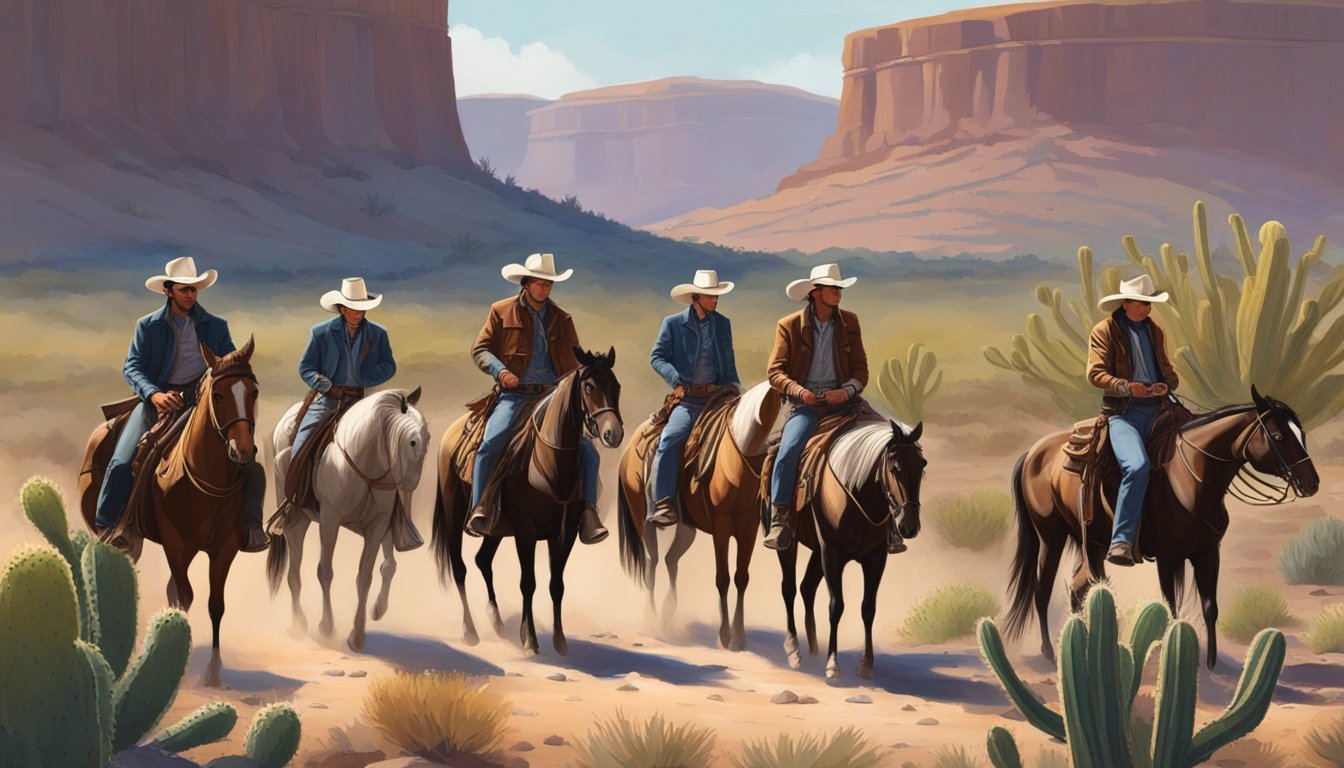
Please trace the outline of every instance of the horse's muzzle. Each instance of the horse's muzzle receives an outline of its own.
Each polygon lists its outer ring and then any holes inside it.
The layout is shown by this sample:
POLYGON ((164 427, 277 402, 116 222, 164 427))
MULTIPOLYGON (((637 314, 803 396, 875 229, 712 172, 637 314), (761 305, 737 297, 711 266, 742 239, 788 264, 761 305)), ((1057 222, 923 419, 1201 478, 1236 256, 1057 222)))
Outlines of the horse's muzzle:
POLYGON ((616 419, 612 419, 602 426, 599 436, 604 446, 611 448, 615 448, 619 446, 623 440, 623 426, 616 419))
POLYGON ((241 465, 246 465, 252 462, 256 457, 258 450, 257 446, 253 445, 251 451, 241 451, 238 447, 236 440, 231 439, 228 441, 227 454, 230 460, 241 465))
POLYGON ((912 539, 917 537, 921 529, 921 525, 918 506, 914 506, 902 512, 897 524, 897 530, 903 538, 912 539))

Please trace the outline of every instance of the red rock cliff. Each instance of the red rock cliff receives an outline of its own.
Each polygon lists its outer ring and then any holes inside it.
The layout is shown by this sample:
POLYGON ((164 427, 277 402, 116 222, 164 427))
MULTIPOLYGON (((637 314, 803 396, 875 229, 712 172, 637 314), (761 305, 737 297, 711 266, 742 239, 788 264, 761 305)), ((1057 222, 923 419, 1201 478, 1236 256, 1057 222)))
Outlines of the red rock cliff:
POLYGON ((1097 127, 1100 132, 1150 145, 1222 146, 1319 162, 1320 157, 1344 151, 1344 84, 1337 73, 1344 70, 1344 7, 1303 2, 1187 0, 1183 2, 1114 4, 1084 3, 1003 6, 957 12, 853 33, 845 39, 843 92, 837 132, 825 142, 817 160, 780 185, 789 187, 841 168, 856 168, 884 159, 894 147, 960 137, 973 139, 1013 129, 1054 124, 1097 127))
POLYGON ((0 0, 0 123, 17 122, 64 130, 87 127, 103 133, 126 127, 146 132, 181 152, 233 142, 310 152, 343 147, 387 150, 450 169, 470 162, 456 111, 450 41, 447 34, 447 0, 0 0))

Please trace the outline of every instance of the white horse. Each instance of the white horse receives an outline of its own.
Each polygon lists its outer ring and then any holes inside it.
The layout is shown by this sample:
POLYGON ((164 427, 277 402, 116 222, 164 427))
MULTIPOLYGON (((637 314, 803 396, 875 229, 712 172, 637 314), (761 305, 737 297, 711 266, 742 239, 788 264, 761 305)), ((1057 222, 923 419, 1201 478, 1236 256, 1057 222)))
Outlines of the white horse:
MULTIPOLYGON (((361 535, 364 540, 356 581, 358 599, 353 628, 346 642, 353 650, 361 650, 365 641, 365 614, 374 563, 380 544, 383 550, 382 585, 371 614, 376 621, 386 612, 391 580, 396 570, 391 526, 394 504, 399 496, 404 514, 410 515, 412 493, 418 485, 429 439, 426 420, 415 407, 421 393, 418 388, 412 393, 392 389, 372 394, 352 405, 339 421, 332 443, 326 448, 313 475, 314 492, 320 506, 319 529, 321 548, 317 575, 323 591, 323 615, 319 628, 323 638, 333 636, 333 622, 330 587, 333 578, 332 555, 341 526, 361 535)), ((267 566, 272 595, 278 592, 281 574, 287 570, 295 631, 307 632, 307 620, 300 603, 300 570, 305 536, 310 524, 308 512, 292 516, 282 536, 271 535, 267 566)), ((289 408, 273 431, 277 498, 282 504, 299 403, 289 408)))

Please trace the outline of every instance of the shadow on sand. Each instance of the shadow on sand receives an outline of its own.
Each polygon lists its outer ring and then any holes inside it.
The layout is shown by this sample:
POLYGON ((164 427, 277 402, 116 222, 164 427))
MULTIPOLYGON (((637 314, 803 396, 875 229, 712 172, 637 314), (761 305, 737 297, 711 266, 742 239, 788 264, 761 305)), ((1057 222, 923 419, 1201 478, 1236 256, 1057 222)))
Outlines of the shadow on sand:
MULTIPOLYGON (((227 689, 248 692, 272 692, 281 700, 290 698, 296 690, 306 684, 304 680, 282 676, 262 669, 242 669, 230 666, 226 660, 220 675, 220 680, 227 689)), ((187 669, 186 683, 191 684, 203 675, 211 659, 211 648, 206 644, 192 649, 187 669)))
POLYGON ((498 676, 504 674, 504 670, 486 659, 457 649, 438 639, 419 636, 407 636, 381 632, 372 632, 367 635, 363 654, 384 660, 406 671, 415 672, 428 670, 441 671, 459 671, 470 676, 498 676))

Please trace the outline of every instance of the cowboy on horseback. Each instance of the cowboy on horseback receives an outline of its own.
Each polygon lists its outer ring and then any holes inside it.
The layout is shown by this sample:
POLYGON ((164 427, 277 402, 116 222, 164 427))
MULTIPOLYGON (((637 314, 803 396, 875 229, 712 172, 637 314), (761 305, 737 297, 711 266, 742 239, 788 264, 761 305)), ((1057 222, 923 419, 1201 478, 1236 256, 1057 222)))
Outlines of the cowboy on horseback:
MULTIPOLYGON (((496 381, 498 393, 487 420, 473 466, 470 514, 465 523, 466 533, 475 536, 488 535, 493 528, 492 513, 482 505, 482 495, 509 440, 516 413, 554 390, 558 380, 580 366, 574 351, 580 345, 572 317, 549 299, 554 284, 569 279, 572 269, 557 274, 552 253, 537 253, 529 255, 523 264, 509 264, 500 269, 504 279, 520 286, 519 294, 493 303, 472 348, 472 356, 479 369, 496 381)), ((596 544, 609 536, 597 511, 599 456, 590 439, 585 436, 579 442, 582 493, 585 504, 579 527, 579 539, 586 544, 596 544)))
POLYGON ((728 319, 717 311, 719 297, 731 291, 735 284, 728 281, 720 282, 714 270, 697 270, 692 283, 676 285, 670 292, 672 300, 689 305, 687 309, 665 317, 650 355, 651 366, 673 389, 672 395, 676 403, 669 413, 656 450, 653 467, 653 510, 646 520, 659 527, 674 525, 678 520, 674 499, 678 483, 682 452, 696 419, 704 409, 712 394, 722 389, 741 390, 735 363, 731 325, 728 319))
POLYGON ((1169 294, 1155 290, 1151 277, 1146 274, 1120 284, 1119 292, 1105 297, 1097 304, 1100 310, 1112 313, 1091 330, 1087 381, 1104 391, 1102 412, 1108 417, 1109 441, 1121 469, 1122 477, 1116 502, 1113 533, 1106 561, 1119 566, 1134 565, 1134 545, 1150 473, 1150 462, 1146 444, 1164 400, 1178 385, 1179 379, 1167 355, 1164 332, 1150 317, 1153 302, 1167 302, 1169 294))
MULTIPOLYGON (((868 366, 857 315, 839 308, 843 289, 852 286, 858 278, 842 279, 837 263, 814 266, 808 278, 791 281, 785 291, 793 301, 806 301, 808 306, 779 320, 767 374, 771 386, 793 405, 783 427, 778 453, 770 478, 771 522, 763 543, 772 550, 786 550, 793 544, 792 524, 799 464, 805 446, 824 416, 865 405, 859 395, 868 382, 868 366)), ((888 528, 888 552, 894 555, 906 549, 893 517, 888 528)))
MULTIPOLYGON (((134 486, 132 467, 141 439, 160 420, 172 419, 197 405, 198 384, 208 368, 201 347, 218 357, 236 351, 225 319, 210 314, 197 301, 198 293, 211 286, 217 279, 216 269, 198 273, 192 256, 169 260, 162 275, 152 276, 145 281, 146 289, 166 297, 164 306, 138 320, 122 372, 138 401, 119 437, 104 476, 97 502, 94 530, 102 535, 118 525, 134 486)), ((251 460, 241 467, 246 476, 242 487, 244 525, 241 552, 265 551, 269 544, 261 523, 266 478, 259 464, 251 460)), ((124 525, 112 544, 126 551, 138 550, 138 529, 124 525)))

